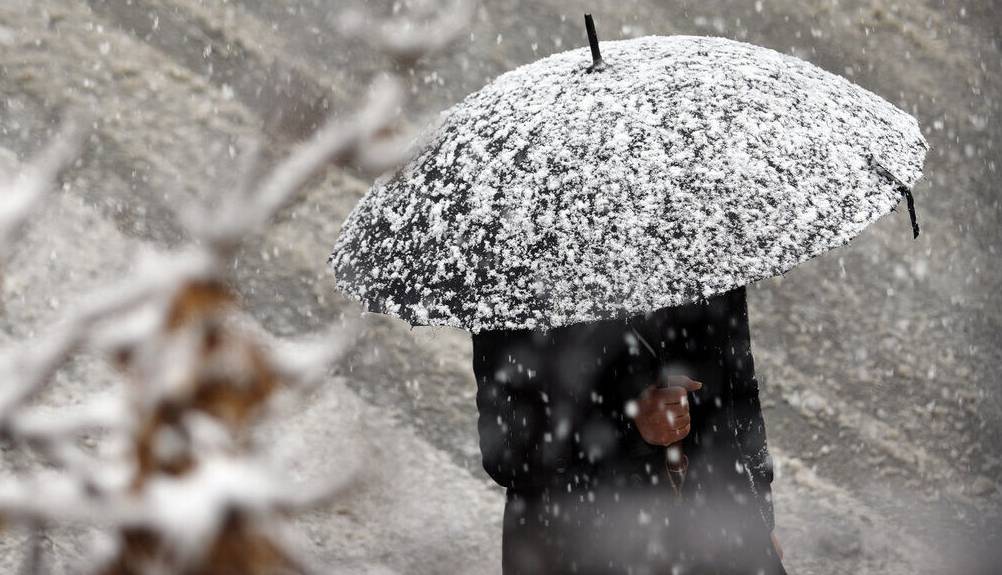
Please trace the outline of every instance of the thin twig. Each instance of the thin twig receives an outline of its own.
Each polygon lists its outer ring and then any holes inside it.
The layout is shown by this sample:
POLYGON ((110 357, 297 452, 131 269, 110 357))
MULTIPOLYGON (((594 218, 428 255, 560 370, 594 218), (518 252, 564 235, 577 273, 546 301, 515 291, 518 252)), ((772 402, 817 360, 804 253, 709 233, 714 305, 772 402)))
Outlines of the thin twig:
POLYGON ((18 230, 36 209, 44 195, 50 191, 61 172, 69 166, 77 157, 84 133, 78 120, 67 120, 59 133, 44 150, 29 162, 18 175, 8 182, 0 182, 0 251, 9 248, 18 230))

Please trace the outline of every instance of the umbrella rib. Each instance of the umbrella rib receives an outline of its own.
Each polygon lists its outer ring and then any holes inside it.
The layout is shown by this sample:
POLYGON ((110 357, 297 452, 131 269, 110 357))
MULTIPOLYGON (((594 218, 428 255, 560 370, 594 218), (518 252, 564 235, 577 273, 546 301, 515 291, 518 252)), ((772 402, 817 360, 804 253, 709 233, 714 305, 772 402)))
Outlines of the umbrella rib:
POLYGON ((913 236, 913 240, 919 236, 919 225, 917 221, 917 217, 913 195, 910 188, 907 186, 901 186, 901 190, 905 198, 912 226, 913 236))
POLYGON ((909 214, 913 233, 913 240, 919 236, 919 227, 913 195, 909 186, 879 161, 875 154, 871 150, 870 157, 878 172, 887 177, 895 183, 900 193, 904 196, 909 214))
POLYGON ((636 328, 631 326, 631 330, 638 339, 651 354, 651 355, 657 359, 658 357, 654 349, 639 332, 636 328))

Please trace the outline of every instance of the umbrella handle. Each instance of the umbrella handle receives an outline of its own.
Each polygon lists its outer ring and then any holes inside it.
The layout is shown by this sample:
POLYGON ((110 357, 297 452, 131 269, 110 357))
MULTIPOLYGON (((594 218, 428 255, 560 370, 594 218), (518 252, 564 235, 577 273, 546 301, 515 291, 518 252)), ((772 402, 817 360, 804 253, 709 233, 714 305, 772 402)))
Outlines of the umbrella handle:
POLYGON ((665 453, 665 466, 667 474, 672 490, 676 496, 681 496, 681 490, 685 480, 688 468, 688 459, 683 449, 681 440, 667 447, 665 453))
MULTIPOLYGON (((688 467, 688 458, 685 452, 682 439, 665 447, 665 469, 673 492, 677 497, 681 497, 681 490, 686 478, 688 467)), ((665 388, 670 387, 666 382, 660 381, 655 385, 659 388, 665 388)))

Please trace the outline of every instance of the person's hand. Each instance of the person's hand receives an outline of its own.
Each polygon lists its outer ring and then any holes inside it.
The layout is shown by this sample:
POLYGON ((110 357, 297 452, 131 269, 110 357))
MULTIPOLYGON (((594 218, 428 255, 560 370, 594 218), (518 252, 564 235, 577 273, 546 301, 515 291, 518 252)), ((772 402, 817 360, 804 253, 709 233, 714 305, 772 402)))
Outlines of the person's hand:
POLYGON ((667 446, 682 440, 690 432, 690 419, 687 393, 702 388, 701 383, 684 376, 669 376, 666 388, 653 385, 646 387, 638 399, 634 419, 640 434, 647 443, 663 446, 667 446))
POLYGON ((784 555, 782 548, 778 539, 774 531, 771 535, 771 539, 779 559, 782 560, 784 555))

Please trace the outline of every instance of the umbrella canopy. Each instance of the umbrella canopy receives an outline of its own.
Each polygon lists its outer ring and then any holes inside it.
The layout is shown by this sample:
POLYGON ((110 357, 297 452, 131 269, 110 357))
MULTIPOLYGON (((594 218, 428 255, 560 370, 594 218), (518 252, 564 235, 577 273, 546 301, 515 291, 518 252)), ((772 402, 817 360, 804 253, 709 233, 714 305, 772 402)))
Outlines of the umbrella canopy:
POLYGON ((440 123, 418 141, 414 158, 400 170, 378 180, 347 218, 329 261, 339 289, 361 301, 368 310, 396 315, 415 325, 449 325, 471 330, 557 327, 578 322, 632 315, 701 299, 784 272, 802 262, 848 242, 871 223, 892 210, 920 177, 927 145, 914 118, 871 92, 799 59, 764 48, 720 38, 672 36, 602 43, 604 64, 593 67, 587 48, 557 54, 505 74, 443 114, 440 123))

